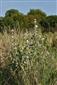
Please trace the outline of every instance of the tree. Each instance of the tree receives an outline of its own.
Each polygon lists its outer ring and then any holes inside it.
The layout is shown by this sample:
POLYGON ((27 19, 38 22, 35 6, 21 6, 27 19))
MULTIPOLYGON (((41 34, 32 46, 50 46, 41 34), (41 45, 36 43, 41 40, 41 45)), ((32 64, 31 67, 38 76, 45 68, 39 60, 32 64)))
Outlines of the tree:
POLYGON ((5 18, 4 18, 6 26, 10 26, 11 30, 12 28, 15 29, 20 28, 23 22, 23 14, 18 11, 19 10, 13 9, 8 10, 5 14, 5 18))
POLYGON ((30 17, 29 21, 30 20, 30 23, 33 28, 33 25, 32 24, 34 24, 33 20, 34 21, 34 19, 37 19, 37 23, 39 25, 40 23, 47 15, 45 14, 45 12, 41 11, 40 9, 31 9, 28 13, 27 15, 27 17, 30 17), (32 21, 32 22, 31 22, 32 21), (33 22, 33 23, 32 22, 33 22))
POLYGON ((3 34, 4 28, 4 18, 2 17, 0 17, 0 32, 2 32, 3 34))
POLYGON ((45 18, 41 20, 40 23, 40 24, 42 28, 42 32, 49 32, 49 24, 46 19, 47 18, 45 18))
POLYGON ((31 9, 28 13, 28 15, 34 15, 35 16, 36 15, 45 17, 46 15, 47 14, 39 9, 31 9))
POLYGON ((21 14, 18 10, 14 9, 12 9, 8 10, 5 14, 6 18, 8 15, 9 17, 21 15, 22 13, 21 14))
POLYGON ((50 25, 50 29, 52 32, 57 31, 57 26, 56 28, 57 20, 57 16, 55 15, 51 16, 48 16, 46 19, 50 25))

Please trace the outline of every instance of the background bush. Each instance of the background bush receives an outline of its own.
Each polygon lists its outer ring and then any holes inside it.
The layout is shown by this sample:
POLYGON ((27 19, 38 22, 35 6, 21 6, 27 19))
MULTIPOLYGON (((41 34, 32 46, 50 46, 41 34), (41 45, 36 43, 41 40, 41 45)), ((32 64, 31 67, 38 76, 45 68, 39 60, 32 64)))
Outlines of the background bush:
POLYGON ((57 30, 57 15, 53 15, 47 16, 47 14, 41 10, 39 9, 32 9, 25 15, 18 11, 19 10, 13 9, 11 9, 7 11, 6 12, 4 17, 0 17, 0 32, 4 32, 2 31, 7 30, 8 33, 11 29, 13 29, 17 30, 18 33, 18 29, 20 31, 24 31, 25 33, 25 29, 26 30, 30 31, 33 30, 34 24, 34 19, 38 20, 37 21, 37 24, 42 27, 39 28, 43 31, 41 32, 56 32, 57 30))

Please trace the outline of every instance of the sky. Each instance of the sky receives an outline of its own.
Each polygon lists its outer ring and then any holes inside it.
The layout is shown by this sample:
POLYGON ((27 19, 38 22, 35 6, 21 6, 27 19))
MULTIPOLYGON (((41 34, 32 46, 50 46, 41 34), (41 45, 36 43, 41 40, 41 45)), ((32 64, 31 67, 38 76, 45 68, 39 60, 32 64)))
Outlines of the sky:
POLYGON ((40 9, 46 13, 48 15, 57 15, 57 2, 56 4, 57 0, 0 0, 0 16, 4 16, 7 10, 12 9, 16 9, 25 14, 28 12, 29 12, 30 9, 40 9))

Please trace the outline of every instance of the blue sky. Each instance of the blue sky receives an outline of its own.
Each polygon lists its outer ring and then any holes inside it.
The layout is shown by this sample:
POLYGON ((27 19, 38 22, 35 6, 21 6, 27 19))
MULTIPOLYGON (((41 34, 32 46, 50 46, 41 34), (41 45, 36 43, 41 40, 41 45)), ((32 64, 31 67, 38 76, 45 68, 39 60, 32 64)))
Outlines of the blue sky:
POLYGON ((0 0, 0 10, 1 8, 0 12, 0 16, 4 16, 6 11, 10 9, 16 9, 25 14, 31 9, 40 9, 47 13, 49 15, 57 15, 57 11, 56 6, 57 8, 57 2, 56 4, 57 0, 0 0))

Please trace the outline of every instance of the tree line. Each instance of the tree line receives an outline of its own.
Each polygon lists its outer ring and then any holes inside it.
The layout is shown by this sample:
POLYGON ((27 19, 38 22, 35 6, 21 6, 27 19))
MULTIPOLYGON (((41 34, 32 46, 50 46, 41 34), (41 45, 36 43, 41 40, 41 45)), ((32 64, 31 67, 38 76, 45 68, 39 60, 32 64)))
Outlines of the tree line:
POLYGON ((8 33, 11 29, 14 29, 18 31, 18 30, 23 31, 21 30, 25 31, 27 29, 29 31, 33 30, 34 28, 34 19, 38 20, 37 21, 37 24, 42 31, 43 32, 53 32, 57 31, 57 15, 52 15, 48 16, 46 13, 39 9, 30 9, 30 11, 25 15, 17 10, 15 9, 11 9, 7 11, 6 12, 4 17, 0 17, 0 32, 2 32, 3 33, 6 29, 8 33))

